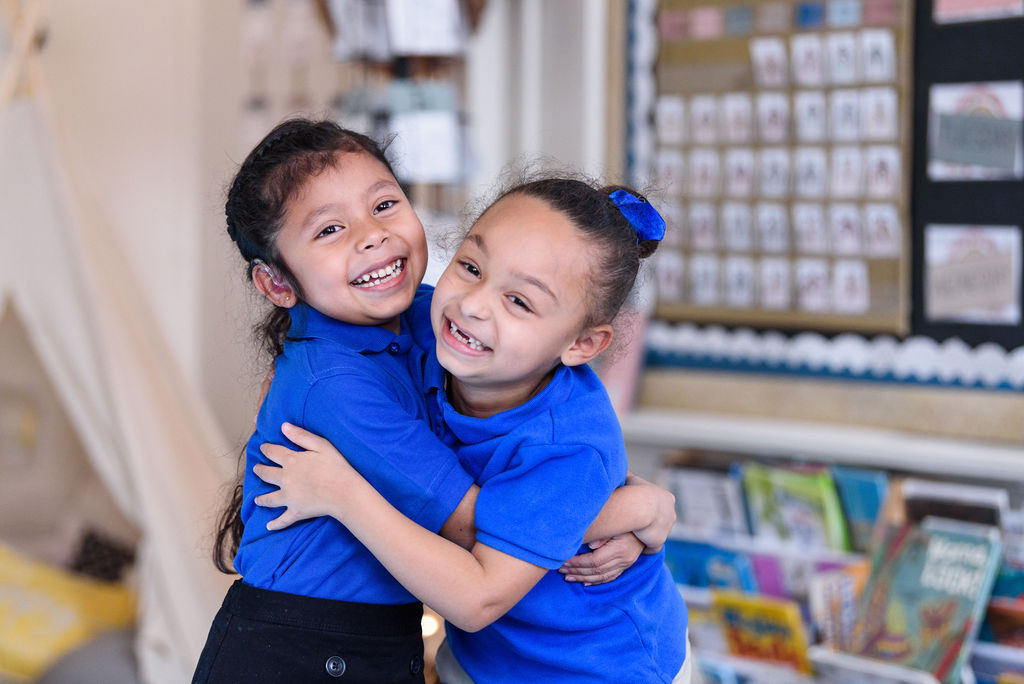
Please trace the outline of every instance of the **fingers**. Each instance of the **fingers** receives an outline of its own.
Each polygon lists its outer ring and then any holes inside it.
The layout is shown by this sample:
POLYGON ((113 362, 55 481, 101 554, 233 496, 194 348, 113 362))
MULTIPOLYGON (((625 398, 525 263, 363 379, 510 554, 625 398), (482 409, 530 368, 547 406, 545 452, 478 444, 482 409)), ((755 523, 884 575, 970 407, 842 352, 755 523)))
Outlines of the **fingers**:
POLYGON ((279 465, 285 465, 292 454, 297 453, 287 447, 267 442, 260 445, 260 451, 267 459, 279 465))
POLYGON ((327 440, 317 435, 302 428, 286 422, 282 424, 281 429, 283 434, 290 440, 302 449, 311 450, 319 450, 325 445, 331 444, 327 440))
POLYGON ((278 486, 281 486, 281 480, 282 468, 275 466, 271 466, 263 464, 258 464, 253 467, 254 474, 266 483, 278 486))

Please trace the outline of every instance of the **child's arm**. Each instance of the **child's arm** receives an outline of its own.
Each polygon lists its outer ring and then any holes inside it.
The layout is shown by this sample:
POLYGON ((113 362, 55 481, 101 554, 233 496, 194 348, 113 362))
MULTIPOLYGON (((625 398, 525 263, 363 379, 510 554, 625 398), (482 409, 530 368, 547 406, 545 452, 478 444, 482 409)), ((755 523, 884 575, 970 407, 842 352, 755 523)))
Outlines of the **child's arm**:
MULTIPOLYGON (((482 629, 505 613, 542 578, 547 570, 479 543, 468 551, 424 529, 401 514, 343 459, 327 440, 288 425, 283 428, 287 437, 306 451, 300 456, 286 447, 265 443, 261 448, 267 458, 283 467, 255 465, 256 473, 267 482, 301 493, 302 504, 293 506, 289 497, 288 509, 277 519, 267 524, 269 529, 280 529, 297 520, 318 515, 331 515, 347 527, 407 589, 455 625, 469 632, 482 629), (304 477, 300 472, 311 468, 320 477, 304 477)), ((280 490, 256 498, 260 506, 279 506, 285 504, 280 490)))
POLYGON ((672 529, 676 519, 675 498, 673 494, 629 472, 625 486, 616 488, 592 525, 588 528, 584 541, 589 542, 608 539, 631 531, 644 545, 648 553, 655 553, 660 550, 672 529))

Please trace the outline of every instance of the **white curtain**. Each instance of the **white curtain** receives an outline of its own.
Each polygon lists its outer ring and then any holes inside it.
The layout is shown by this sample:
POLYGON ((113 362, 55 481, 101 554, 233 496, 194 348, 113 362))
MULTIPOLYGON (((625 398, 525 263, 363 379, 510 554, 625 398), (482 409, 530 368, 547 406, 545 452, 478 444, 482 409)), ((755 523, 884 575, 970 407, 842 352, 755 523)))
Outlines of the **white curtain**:
POLYGON ((217 427, 201 394, 178 373, 131 274, 145 265, 129 265, 112 232, 76 215, 58 162, 44 111, 37 100, 23 99, 0 107, 0 304, 9 297, 25 323, 34 346, 99 475, 117 503, 142 532, 137 564, 140 599, 137 650, 143 680, 155 684, 188 682, 214 613, 231 579, 215 571, 208 557, 216 512, 229 474, 222 471, 233 449, 217 427))

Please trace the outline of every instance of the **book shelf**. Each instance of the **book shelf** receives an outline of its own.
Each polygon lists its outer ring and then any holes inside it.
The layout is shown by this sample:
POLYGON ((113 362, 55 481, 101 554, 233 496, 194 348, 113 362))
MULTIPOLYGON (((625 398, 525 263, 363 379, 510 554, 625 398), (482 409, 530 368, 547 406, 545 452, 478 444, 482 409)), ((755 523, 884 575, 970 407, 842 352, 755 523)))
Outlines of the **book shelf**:
POLYGON ((1017 484, 1024 484, 1024 471, 1019 470, 1024 460, 1024 445, 951 439, 878 428, 681 411, 642 408, 622 416, 621 423, 634 471, 645 478, 655 473, 665 450, 682 447, 702 448, 768 458, 803 459, 826 463, 867 466, 944 477, 965 477, 998 480, 1010 486, 1015 481, 1007 475, 1022 473, 1016 478, 1017 484))

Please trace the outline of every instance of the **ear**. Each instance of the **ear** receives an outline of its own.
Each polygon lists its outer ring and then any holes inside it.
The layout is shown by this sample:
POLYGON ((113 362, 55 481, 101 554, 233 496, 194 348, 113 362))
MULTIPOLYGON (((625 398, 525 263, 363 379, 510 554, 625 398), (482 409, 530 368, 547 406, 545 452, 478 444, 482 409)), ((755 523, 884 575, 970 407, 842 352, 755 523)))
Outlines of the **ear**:
POLYGON ((251 276, 256 289, 276 306, 284 308, 292 308, 297 302, 297 298, 291 288, 279 278, 271 266, 264 264, 255 264, 252 269, 251 276))
POLYGON ((611 325, 605 324, 588 328, 581 333, 572 344, 561 356, 562 363, 567 366, 581 365, 590 361, 607 349, 613 338, 613 330, 611 325))

